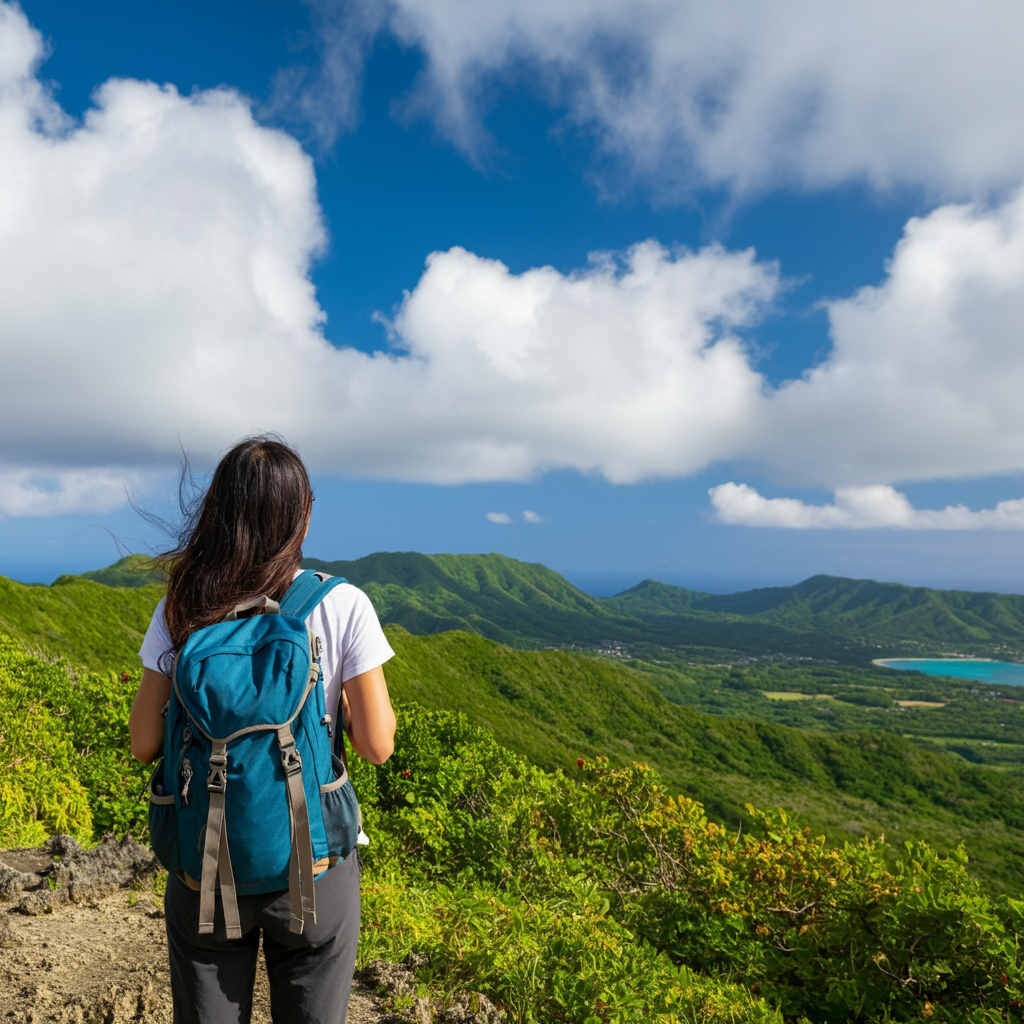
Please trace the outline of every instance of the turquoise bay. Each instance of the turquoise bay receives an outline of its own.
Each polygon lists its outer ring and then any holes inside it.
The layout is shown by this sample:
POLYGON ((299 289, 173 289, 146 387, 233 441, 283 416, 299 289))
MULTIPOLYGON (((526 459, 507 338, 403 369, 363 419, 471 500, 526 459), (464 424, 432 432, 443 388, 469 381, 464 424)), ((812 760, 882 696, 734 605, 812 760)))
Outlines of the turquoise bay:
POLYGON ((927 675, 966 678, 994 684, 1020 686, 1024 686, 1024 665, 983 659, 877 659, 873 663, 890 669, 919 671, 927 675))

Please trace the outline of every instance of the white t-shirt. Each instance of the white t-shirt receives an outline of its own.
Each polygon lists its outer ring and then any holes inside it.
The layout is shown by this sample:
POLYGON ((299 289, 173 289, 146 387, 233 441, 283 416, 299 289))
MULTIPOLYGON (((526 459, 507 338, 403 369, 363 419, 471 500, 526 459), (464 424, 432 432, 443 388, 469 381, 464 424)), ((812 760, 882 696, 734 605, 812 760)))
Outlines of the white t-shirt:
MULTIPOLYGON (((344 583, 335 587, 305 620, 307 628, 322 639, 323 645, 321 664, 326 706, 329 713, 335 718, 342 685, 345 681, 379 666, 394 656, 369 598, 359 589, 351 584, 344 583)), ((166 674, 174 653, 163 615, 164 602, 162 598, 155 611, 139 652, 144 667, 166 674)))

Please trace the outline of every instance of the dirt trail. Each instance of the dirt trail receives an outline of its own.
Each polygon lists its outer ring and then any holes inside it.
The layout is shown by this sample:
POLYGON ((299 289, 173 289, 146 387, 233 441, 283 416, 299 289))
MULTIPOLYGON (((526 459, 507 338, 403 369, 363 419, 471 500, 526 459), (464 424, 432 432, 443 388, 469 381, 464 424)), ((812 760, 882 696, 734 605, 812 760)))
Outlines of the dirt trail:
MULTIPOLYGON (((60 873, 61 862, 43 850, 0 852, 0 994, 0 1023, 5 1024, 38 1024, 47 1020, 64 1024, 171 1024, 172 1014, 162 901, 146 878, 114 878, 109 872, 100 883, 97 871, 75 870, 75 857, 65 858, 64 879, 53 889, 49 880, 60 873)), ((348 1016, 348 1024, 380 1024, 407 1019, 390 1014, 358 981, 353 987, 348 1016)), ((270 1024, 269 989, 261 953, 254 998, 253 1024, 270 1024)), ((138 870, 139 851, 113 844, 122 864, 136 863, 121 874, 153 874, 144 866, 138 870)))

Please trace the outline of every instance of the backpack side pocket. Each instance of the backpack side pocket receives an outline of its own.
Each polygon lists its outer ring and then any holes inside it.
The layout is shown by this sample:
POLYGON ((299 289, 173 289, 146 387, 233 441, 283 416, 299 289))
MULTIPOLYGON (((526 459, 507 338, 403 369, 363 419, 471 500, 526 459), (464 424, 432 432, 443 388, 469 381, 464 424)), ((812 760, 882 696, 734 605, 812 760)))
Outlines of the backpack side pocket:
POLYGON ((361 816, 356 796, 344 764, 337 756, 332 755, 335 780, 319 787, 323 821, 331 858, 344 859, 355 847, 361 824, 361 816))
POLYGON ((169 792, 164 782, 164 764, 162 760, 151 775, 148 788, 149 802, 149 824, 151 845, 159 861, 167 871, 178 876, 182 874, 178 837, 177 809, 173 792, 169 792))

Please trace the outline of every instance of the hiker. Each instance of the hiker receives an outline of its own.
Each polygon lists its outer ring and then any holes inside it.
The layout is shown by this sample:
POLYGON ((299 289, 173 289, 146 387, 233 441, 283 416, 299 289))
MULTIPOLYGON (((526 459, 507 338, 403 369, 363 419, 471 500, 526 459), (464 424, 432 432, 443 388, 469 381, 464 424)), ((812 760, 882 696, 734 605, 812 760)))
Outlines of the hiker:
POLYGON ((206 494, 187 521, 177 548, 162 558, 168 570, 167 596, 157 606, 140 651, 145 671, 129 719, 132 755, 147 765, 165 754, 151 781, 151 831, 158 856, 170 869, 165 906, 175 1024, 249 1022, 261 932, 275 1024, 345 1021, 358 940, 361 820, 328 821, 329 815, 359 815, 343 763, 345 734, 356 753, 379 765, 392 754, 395 719, 381 665, 394 655, 366 594, 342 580, 299 570, 313 499, 307 472, 297 453, 272 436, 256 436, 239 442, 220 460, 206 494), (246 783, 256 787, 260 810, 240 804, 246 783), (279 865, 261 878, 250 866, 262 858, 279 865), (252 716, 255 728, 236 728, 235 714, 252 716), (202 815, 192 839, 185 836, 189 816, 202 815))

